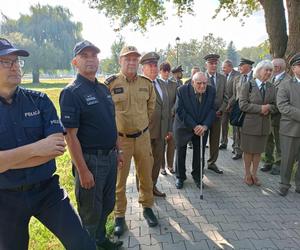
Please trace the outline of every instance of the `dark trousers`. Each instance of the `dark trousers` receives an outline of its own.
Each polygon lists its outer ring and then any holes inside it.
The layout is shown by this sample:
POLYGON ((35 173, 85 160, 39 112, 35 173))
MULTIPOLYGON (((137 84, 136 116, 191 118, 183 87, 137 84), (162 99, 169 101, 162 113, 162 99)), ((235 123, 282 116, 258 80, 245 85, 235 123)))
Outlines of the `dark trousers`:
POLYGON ((65 191, 60 188, 57 174, 48 181, 42 185, 33 188, 28 191, 16 191, 0 190, 0 250, 24 250, 28 249, 29 234, 28 229, 28 225, 31 217, 34 216, 36 218, 58 237, 66 249, 71 250, 95 250, 96 246, 95 245, 82 225, 79 217, 72 207, 65 191))
POLYGON ((85 227, 88 231, 90 235, 98 244, 104 242, 106 234, 106 229, 105 227, 108 215, 113 211, 115 203, 116 175, 117 177, 117 154, 113 149, 109 154, 105 155, 99 153, 91 154, 84 153, 84 158, 89 169, 93 175, 95 183, 94 187, 90 189, 85 189, 81 187, 78 172, 75 170, 75 192, 79 214, 85 227))
MULTIPOLYGON (((192 169, 191 173, 193 178, 197 180, 201 179, 200 178, 200 137, 195 135, 194 135, 191 140, 193 147, 192 169)), ((183 145, 185 146, 178 146, 177 148, 176 161, 175 167, 176 165, 176 176, 177 178, 182 180, 186 180, 186 151, 187 145, 183 145)), ((204 156, 206 142, 207 142, 208 133, 206 132, 204 136, 203 137, 203 141, 202 150, 204 156)))

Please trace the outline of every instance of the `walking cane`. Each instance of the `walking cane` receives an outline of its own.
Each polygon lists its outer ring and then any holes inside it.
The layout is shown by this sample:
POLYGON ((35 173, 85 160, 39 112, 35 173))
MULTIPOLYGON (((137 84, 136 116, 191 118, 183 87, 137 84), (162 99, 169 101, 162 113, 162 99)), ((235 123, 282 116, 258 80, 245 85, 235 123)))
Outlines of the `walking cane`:
POLYGON ((200 150, 200 162, 199 160, 200 168, 200 199, 203 200, 203 179, 202 174, 203 176, 204 159, 203 141, 203 136, 199 136, 200 150))

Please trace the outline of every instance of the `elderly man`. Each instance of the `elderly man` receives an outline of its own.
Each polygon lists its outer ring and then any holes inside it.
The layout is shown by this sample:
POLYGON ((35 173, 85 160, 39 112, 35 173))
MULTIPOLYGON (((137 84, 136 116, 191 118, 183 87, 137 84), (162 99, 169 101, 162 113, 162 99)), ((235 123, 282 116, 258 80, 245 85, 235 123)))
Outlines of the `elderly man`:
POLYGON ((0 169, 0 249, 7 250, 13 250, 28 249, 29 234, 28 227, 31 216, 35 217, 58 237, 66 249, 75 250, 96 249, 96 246, 85 231, 78 216, 71 205, 68 197, 59 184, 59 177, 55 174, 56 168, 55 157, 62 155, 65 151, 65 144, 63 136, 63 129, 58 118, 53 104, 44 93, 22 88, 18 86, 21 82, 21 69, 24 65, 24 61, 19 59, 20 56, 26 57, 30 55, 27 51, 15 48, 8 40, 1 38, 0 43, 0 169))
POLYGON ((160 197, 164 197, 167 195, 160 191, 156 186, 161 166, 163 161, 164 153, 165 138, 171 135, 171 115, 170 108, 169 97, 167 89, 167 85, 157 79, 158 73, 158 61, 160 57, 156 52, 149 52, 144 55, 140 60, 140 64, 142 64, 142 70, 143 74, 151 80, 153 84, 156 94, 156 98, 155 109, 150 119, 149 127, 151 142, 152 151, 154 160, 152 172, 153 190, 153 195, 160 197))
MULTIPOLYGON (((280 161, 281 157, 280 142, 279 135, 280 115, 281 117, 279 110, 278 112, 271 114, 271 133, 269 134, 265 150, 265 164, 260 170, 264 172, 271 171, 270 173, 273 175, 279 175, 280 171, 280 161), (275 154, 275 160, 274 157, 274 150, 276 147, 275 154)), ((291 77, 285 72, 286 66, 285 60, 281 58, 275 58, 272 62, 274 68, 272 82, 275 87, 277 92, 282 83, 291 79, 291 77)))
POLYGON ((208 168, 218 174, 223 174, 223 171, 217 167, 216 162, 218 158, 219 152, 219 145, 221 129, 221 119, 227 105, 226 82, 226 78, 222 75, 217 72, 217 67, 220 56, 216 54, 209 54, 204 57, 204 59, 206 62, 206 76, 209 80, 209 84, 216 89, 215 103, 215 107, 216 117, 209 131, 209 143, 210 147, 209 150, 210 152, 208 162, 208 168))
MULTIPOLYGON (((228 101, 233 95, 233 82, 235 78, 239 75, 239 72, 233 69, 233 64, 231 60, 227 59, 222 63, 222 70, 224 74, 226 77, 226 90, 228 98, 228 101)), ((224 112, 223 112, 221 124, 221 140, 220 144, 219 149, 226 149, 227 147, 228 141, 228 137, 229 119, 231 108, 229 104, 228 104, 224 112)))
POLYGON ((78 73, 74 82, 63 89, 60 96, 61 118, 63 124, 67 132, 66 139, 73 163, 73 169, 75 173, 75 192, 79 213, 84 225, 91 235, 100 249, 116 249, 122 245, 122 242, 111 242, 106 236, 106 229, 105 227, 108 215, 112 212, 115 204, 115 192, 117 169, 117 131, 116 127, 114 105, 109 91, 105 85, 98 82, 96 76, 99 64, 99 60, 97 56, 100 51, 95 45, 86 40, 76 44, 74 48, 74 57, 71 64, 76 68, 78 73))
POLYGON ((298 167, 295 176, 296 192, 300 194, 300 101, 299 97, 300 93, 300 53, 297 53, 291 58, 290 63, 291 69, 295 77, 281 84, 278 90, 277 97, 277 105, 279 110, 281 114, 280 127, 279 134, 280 132, 281 158, 280 173, 281 179, 279 193, 282 196, 286 196, 290 187, 291 187, 290 183, 293 167, 296 160, 298 163, 298 167))
POLYGON ((134 46, 126 46, 121 49, 119 61, 121 67, 119 75, 114 75, 107 79, 106 83, 112 95, 116 110, 116 119, 118 134, 119 144, 124 153, 124 162, 123 167, 119 169, 117 178, 116 191, 115 218, 115 235, 119 236, 122 235, 125 229, 125 215, 127 203, 126 194, 126 183, 130 168, 131 159, 134 158, 136 171, 139 182, 139 203, 142 204, 144 217, 150 227, 157 226, 158 222, 156 217, 152 210, 153 202, 153 188, 152 175, 153 161, 150 138, 149 127, 149 121, 155 109, 156 96, 153 84, 149 78, 137 74, 139 62, 140 54, 134 46))
MULTIPOLYGON (((239 69, 240 75, 234 79, 233 86, 233 94, 231 98, 229 99, 228 104, 231 108, 232 107, 235 101, 239 99, 240 92, 241 92, 242 85, 249 81, 253 78, 253 74, 252 65, 255 63, 249 59, 241 58, 239 65, 239 69)), ((242 151, 240 147, 240 142, 241 138, 240 131, 240 127, 233 126, 233 154, 232 159, 235 160, 242 158, 242 151)))
POLYGON ((176 160, 176 188, 179 189, 183 188, 183 184, 186 179, 186 168, 185 164, 187 143, 192 140, 193 146, 192 176, 197 187, 200 187, 200 136, 203 136, 203 151, 207 140, 208 131, 215 119, 215 113, 214 105, 216 92, 214 87, 208 85, 208 80, 204 73, 198 72, 193 77, 192 84, 183 85, 178 90, 176 103, 175 107, 176 111, 174 125, 174 135, 177 149, 176 160))

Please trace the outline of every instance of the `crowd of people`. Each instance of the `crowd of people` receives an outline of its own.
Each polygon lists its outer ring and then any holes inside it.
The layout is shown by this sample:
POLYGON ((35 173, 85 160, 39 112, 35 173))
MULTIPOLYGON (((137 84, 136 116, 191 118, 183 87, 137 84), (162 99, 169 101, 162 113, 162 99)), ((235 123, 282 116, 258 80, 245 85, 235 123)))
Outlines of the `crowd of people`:
POLYGON ((244 115, 243 126, 233 126, 232 160, 243 158, 245 173, 243 182, 247 185, 262 185, 257 172, 262 153, 265 152, 265 163, 261 170, 276 175, 280 174, 279 195, 286 196, 291 186, 291 178, 294 162, 299 161, 295 179, 296 192, 300 194, 300 53, 295 54, 289 62, 291 77, 286 71, 286 62, 280 58, 258 62, 253 70, 254 61, 241 57, 237 72, 228 58, 221 63, 222 72, 218 72, 220 55, 210 53, 204 57, 206 69, 203 73, 198 66, 193 66, 189 80, 182 83, 183 71, 181 66, 171 67, 169 62, 159 62, 160 57, 155 51, 141 55, 134 46, 125 46, 119 54, 120 72, 106 79, 105 84, 99 83, 96 76, 99 65, 98 55, 101 50, 87 40, 75 44, 72 64, 77 70, 76 79, 61 91, 59 101, 62 116, 59 120, 54 106, 46 94, 21 87, 21 69, 25 63, 19 57, 29 57, 29 52, 15 47, 10 41, 0 38, 0 45, 0 248, 12 250, 28 249, 28 222, 33 215, 58 237, 67 250, 117 249, 123 245, 121 241, 112 241, 107 238, 105 225, 109 214, 114 210, 115 222, 114 235, 121 236, 127 229, 125 217, 127 207, 126 186, 132 158, 135 166, 137 188, 139 195, 138 201, 143 209, 143 215, 149 227, 157 227, 158 221, 152 209, 155 197, 166 197, 165 193, 158 189, 159 174, 176 174, 176 189, 183 189, 186 178, 186 153, 188 145, 193 151, 191 174, 197 188, 201 188, 203 174, 200 154, 204 155, 207 141, 209 146, 207 169, 221 175, 223 171, 216 164, 220 150, 227 149, 229 124, 232 108, 236 102, 244 115), (65 153, 67 145, 72 161, 72 169, 75 181, 75 192, 78 214, 74 210, 65 191, 59 186, 59 176, 55 175, 55 158, 65 153), (143 75, 138 74, 139 64, 143 75))

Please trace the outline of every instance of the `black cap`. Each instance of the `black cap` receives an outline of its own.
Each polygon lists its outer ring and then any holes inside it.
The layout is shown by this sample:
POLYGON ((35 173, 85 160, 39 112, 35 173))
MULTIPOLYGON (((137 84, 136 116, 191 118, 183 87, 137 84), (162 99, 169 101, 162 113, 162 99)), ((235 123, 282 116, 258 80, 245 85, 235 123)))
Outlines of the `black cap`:
POLYGON ((151 52, 147 53, 141 57, 140 62, 140 64, 145 65, 143 64, 148 64, 152 63, 157 64, 160 57, 156 52, 151 52))
POLYGON ((219 61, 218 60, 220 57, 220 55, 216 54, 209 54, 205 56, 202 58, 206 61, 213 62, 219 61))
POLYGON ((253 65, 254 63, 254 61, 250 60, 251 59, 241 58, 240 61, 239 66, 244 65, 244 64, 253 65))
POLYGON ((25 50, 19 49, 18 49, 11 44, 12 43, 7 40, 8 39, 0 38, 0 56, 4 56, 10 54, 14 54, 18 56, 28 57, 29 56, 29 52, 25 50))
POLYGON ((170 71, 173 73, 183 72, 185 70, 182 69, 182 65, 180 65, 175 67, 170 71))
POLYGON ((79 42, 78 42, 75 46, 73 50, 74 54, 75 57, 77 55, 85 49, 88 48, 90 48, 96 51, 96 53, 100 53, 100 49, 90 42, 86 40, 79 42))
POLYGON ((300 64, 300 52, 298 53, 297 53, 291 58, 289 62, 290 66, 300 65, 298 64, 300 64))

